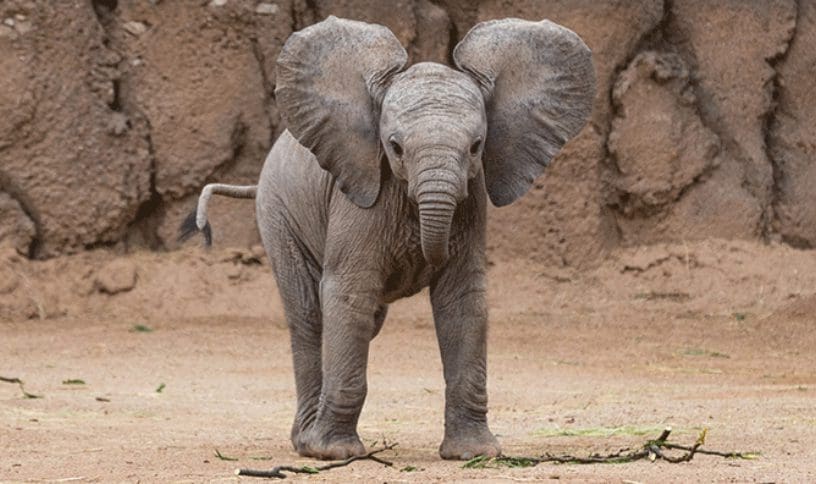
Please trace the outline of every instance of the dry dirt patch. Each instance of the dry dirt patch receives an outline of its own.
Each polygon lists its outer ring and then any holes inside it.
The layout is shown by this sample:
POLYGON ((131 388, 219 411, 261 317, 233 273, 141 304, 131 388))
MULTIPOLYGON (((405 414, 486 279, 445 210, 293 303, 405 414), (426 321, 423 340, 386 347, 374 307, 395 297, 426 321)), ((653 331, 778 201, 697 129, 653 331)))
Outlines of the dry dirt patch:
MULTIPOLYGON (((692 442, 701 428, 708 428, 711 449, 761 451, 757 460, 739 461, 700 456, 688 464, 546 465, 524 469, 461 469, 461 463, 439 461, 436 451, 442 435, 443 381, 426 294, 396 303, 371 350, 368 397, 359 427, 366 445, 386 440, 401 444, 390 456, 394 469, 365 461, 312 477, 331 480, 424 481, 477 480, 674 481, 813 481, 816 477, 816 367, 814 324, 816 264, 812 253, 750 243, 712 241, 622 250, 592 272, 554 274, 528 263, 497 260, 490 273, 491 328, 489 354, 490 423, 508 455, 607 452, 639 444, 669 424, 678 440, 692 442)), ((117 257, 109 253, 34 263, 18 260, 5 263, 21 282, 1 296, 6 312, 16 299, 45 301, 45 320, 36 312, 1 319, 0 375, 21 377, 28 391, 45 398, 24 399, 16 385, 0 384, 0 481, 74 479, 90 481, 235 480, 234 467, 270 467, 276 463, 311 464, 292 453, 287 436, 295 402, 288 341, 270 272, 251 251, 189 251, 167 254, 136 254, 123 257, 136 267, 136 285, 113 295, 93 288, 97 272, 117 257)))

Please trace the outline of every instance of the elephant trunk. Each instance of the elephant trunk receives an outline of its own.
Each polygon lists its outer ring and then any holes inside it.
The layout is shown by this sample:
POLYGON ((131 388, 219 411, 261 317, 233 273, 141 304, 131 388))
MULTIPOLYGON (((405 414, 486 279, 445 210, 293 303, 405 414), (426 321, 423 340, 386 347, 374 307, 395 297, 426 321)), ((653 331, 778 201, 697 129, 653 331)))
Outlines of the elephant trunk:
POLYGON ((457 205, 457 196, 460 191, 455 175, 451 173, 445 173, 440 170, 423 173, 416 189, 416 200, 418 205, 421 237, 421 245, 424 257, 428 263, 434 266, 441 266, 449 258, 449 241, 452 221, 457 205))

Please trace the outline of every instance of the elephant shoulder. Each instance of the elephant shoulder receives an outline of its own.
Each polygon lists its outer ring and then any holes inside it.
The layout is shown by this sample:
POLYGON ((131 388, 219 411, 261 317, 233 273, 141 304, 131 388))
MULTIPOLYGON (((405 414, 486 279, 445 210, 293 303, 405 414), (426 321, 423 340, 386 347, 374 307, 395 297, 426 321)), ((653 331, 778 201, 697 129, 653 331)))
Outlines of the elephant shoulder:
POLYGON ((314 155, 305 147, 298 142, 287 129, 280 136, 274 144, 266 158, 261 175, 261 184, 273 184, 277 190, 283 190, 291 188, 300 191, 311 189, 317 189, 331 179, 331 175, 320 167, 314 155))

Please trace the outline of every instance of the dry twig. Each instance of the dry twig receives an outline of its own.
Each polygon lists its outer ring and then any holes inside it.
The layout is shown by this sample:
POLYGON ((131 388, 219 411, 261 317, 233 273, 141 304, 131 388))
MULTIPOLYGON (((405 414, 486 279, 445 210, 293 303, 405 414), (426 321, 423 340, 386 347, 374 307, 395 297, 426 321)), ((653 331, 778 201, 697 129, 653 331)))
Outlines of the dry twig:
POLYGON ((384 460, 375 455, 394 448, 399 444, 393 443, 373 450, 366 454, 361 456, 354 456, 342 461, 333 462, 320 466, 313 467, 311 466, 298 466, 285 465, 277 466, 269 470, 236 469, 235 474, 240 476, 283 479, 287 477, 286 472, 297 474, 316 474, 322 471, 347 466, 353 462, 361 460, 371 460, 387 466, 393 466, 392 462, 384 460))
POLYGON ((35 399, 42 398, 42 396, 29 393, 25 390, 23 381, 16 377, 12 378, 0 376, 0 381, 8 383, 17 384, 19 385, 20 390, 25 398, 30 399, 35 399))
POLYGON ((640 449, 622 449, 617 452, 603 455, 599 454, 593 454, 586 457, 580 457, 569 455, 559 455, 545 454, 539 457, 521 457, 501 456, 494 458, 479 456, 465 463, 463 467, 468 468, 503 467, 532 467, 545 462, 576 464, 620 463, 626 463, 646 459, 653 461, 660 459, 673 463, 688 462, 697 454, 714 455, 729 458, 750 459, 755 457, 756 453, 708 451, 700 448, 704 443, 708 429, 703 429, 693 446, 685 446, 666 442, 673 430, 668 426, 657 439, 646 442, 640 449), (665 453, 665 449, 684 450, 684 454, 677 456, 672 456, 665 453))

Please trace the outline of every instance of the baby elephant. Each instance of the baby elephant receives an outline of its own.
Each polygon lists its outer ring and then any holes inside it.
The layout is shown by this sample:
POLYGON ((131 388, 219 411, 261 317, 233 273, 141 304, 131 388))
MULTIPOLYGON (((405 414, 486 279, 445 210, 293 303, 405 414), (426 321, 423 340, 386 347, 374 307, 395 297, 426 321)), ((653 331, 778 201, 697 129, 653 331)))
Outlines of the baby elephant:
POLYGON ((589 49, 575 33, 551 22, 508 19, 476 24, 452 53, 456 70, 436 63, 419 63, 406 69, 407 54, 393 34, 382 26, 331 17, 290 36, 277 61, 276 101, 288 129, 278 138, 266 160, 257 186, 208 185, 201 194, 197 213, 188 220, 188 231, 203 230, 209 235, 205 206, 213 193, 256 199, 257 224, 276 277, 290 331, 297 395, 297 410, 290 438, 299 454, 322 459, 341 459, 366 453, 355 428, 367 393, 366 372, 369 344, 381 328, 389 303, 429 287, 446 384, 444 437, 439 452, 444 459, 468 459, 477 455, 496 456, 501 448, 487 425, 486 357, 487 309, 485 298, 485 235, 487 196, 496 207, 510 204, 524 194, 562 146, 584 126, 594 97, 594 73, 589 49))

